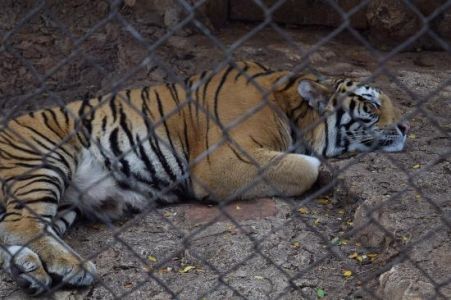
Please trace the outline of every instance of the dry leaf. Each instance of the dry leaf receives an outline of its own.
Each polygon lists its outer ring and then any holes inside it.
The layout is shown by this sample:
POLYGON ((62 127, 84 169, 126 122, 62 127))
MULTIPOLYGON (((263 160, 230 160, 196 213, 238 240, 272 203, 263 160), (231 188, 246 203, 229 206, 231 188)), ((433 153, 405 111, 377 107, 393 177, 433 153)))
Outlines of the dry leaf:
POLYGON ((418 169, 422 166, 420 164, 416 164, 411 168, 416 169, 418 169))
POLYGON ((322 205, 327 205, 331 203, 330 199, 326 198, 318 198, 320 199, 316 199, 317 203, 318 203, 322 205))
POLYGON ((320 223, 320 219, 318 218, 314 221, 314 225, 319 225, 320 223))
POLYGON ((241 207, 237 205, 236 208, 236 210, 241 210, 241 207))
POLYGON ((342 270, 342 273, 343 277, 347 278, 351 277, 353 273, 351 272, 353 271, 347 270, 342 270))
POLYGON ((305 207, 302 207, 298 209, 298 212, 302 214, 307 214, 309 213, 309 209, 305 207))
POLYGON ((125 287, 123 288, 132 288, 133 286, 134 285, 130 282, 126 282, 123 286, 125 287))
POLYGON ((365 255, 360 255, 356 257, 356 260, 360 262, 361 263, 369 258, 365 255))
POLYGON ((378 254, 374 253, 367 253, 367 256, 371 259, 369 260, 373 261, 377 258, 378 254))
POLYGON ((291 246, 291 247, 296 249, 299 248, 300 248, 300 242, 296 241, 292 243, 291 246))
POLYGON ((353 259, 355 258, 359 255, 358 254, 357 252, 354 252, 347 257, 353 259))
POLYGON ((148 256, 147 257, 148 260, 153 262, 157 262, 157 260, 155 256, 150 255, 148 256))
POLYGON ((256 275, 257 276, 254 276, 255 279, 262 280, 264 279, 264 277, 256 275))
POLYGON ((178 271, 181 273, 186 273, 196 268, 194 267, 196 266, 187 265, 189 266, 186 266, 178 271))
POLYGON ((412 133, 412 134, 409 135, 409 138, 412 139, 416 139, 416 135, 412 133))

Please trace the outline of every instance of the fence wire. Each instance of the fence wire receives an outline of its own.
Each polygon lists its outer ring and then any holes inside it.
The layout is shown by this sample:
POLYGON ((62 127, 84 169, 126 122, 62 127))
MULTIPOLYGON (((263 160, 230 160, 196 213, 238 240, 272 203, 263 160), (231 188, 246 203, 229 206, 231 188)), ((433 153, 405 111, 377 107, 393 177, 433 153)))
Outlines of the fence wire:
MULTIPOLYGON (((150 283, 156 284, 172 298, 180 298, 180 289, 166 279, 158 271, 188 251, 198 264, 215 275, 214 282, 209 288, 191 296, 196 299, 209 299, 219 289, 230 290, 234 297, 248 299, 248 292, 230 283, 227 276, 243 267, 255 258, 262 259, 273 268, 286 284, 286 288, 270 297, 280 299, 289 298, 293 290, 297 290, 303 298, 310 298, 311 294, 305 293, 304 287, 316 287, 317 297, 323 297, 318 283, 299 285, 298 281, 302 279, 308 280, 309 272, 334 260, 342 262, 342 268, 348 270, 357 283, 352 289, 360 291, 363 298, 382 299, 374 287, 374 281, 382 274, 402 262, 408 262, 433 286, 435 294, 430 298, 447 298, 443 291, 451 282, 449 274, 438 281, 411 256, 410 251, 442 230, 449 232, 451 225, 449 214, 423 191, 417 182, 418 178, 439 163, 449 159, 450 149, 416 171, 408 170, 394 156, 378 153, 398 169, 400 174, 407 178, 408 185, 374 207, 368 207, 365 211, 366 222, 345 231, 342 239, 351 240, 368 227, 374 226, 393 241, 399 238, 393 231, 384 227, 376 216, 381 210, 401 200, 402 196, 413 190, 434 209, 440 221, 435 228, 430 228, 424 235, 406 243, 395 258, 373 267, 370 274, 360 274, 355 264, 349 263, 349 251, 343 251, 335 240, 299 212, 303 207, 335 189, 338 183, 336 178, 369 154, 362 153, 336 168, 312 149, 307 149, 322 160, 323 168, 333 173, 333 179, 300 197, 283 197, 284 191, 270 183, 264 176, 265 172, 291 153, 307 148, 307 143, 303 138, 306 133, 323 122, 325 117, 303 130, 296 130, 297 142, 286 149, 284 154, 263 166, 232 137, 231 131, 263 109, 270 107, 279 118, 284 118, 283 112, 269 100, 269 96, 282 84, 289 82, 294 74, 305 73, 322 74, 309 63, 311 56, 342 33, 347 32, 373 56, 378 65, 364 83, 371 82, 383 74, 410 98, 414 105, 403 117, 403 121, 410 120, 415 116, 422 116, 449 142, 449 133, 424 106, 450 85, 451 77, 441 83, 427 95, 419 96, 401 81, 386 64, 396 55, 410 47, 425 34, 446 52, 450 52, 449 43, 431 29, 430 23, 451 7, 451 1, 446 1, 428 16, 424 16, 410 0, 401 1, 419 20, 422 26, 417 32, 388 52, 380 52, 371 45, 365 36, 351 25, 351 17, 366 7, 371 1, 367 0, 346 11, 336 1, 324 0, 340 17, 342 22, 313 46, 305 49, 298 44, 282 25, 274 21, 274 13, 288 1, 253 1, 264 14, 263 21, 245 25, 250 29, 230 45, 223 42, 214 31, 199 18, 199 10, 209 1, 205 0, 192 1, 176 0, 177 6, 185 12, 177 24, 166 29, 165 33, 149 40, 124 15, 124 3, 120 1, 110 1, 107 16, 98 20, 81 36, 77 37, 54 12, 47 1, 37 1, 11 30, 3 34, 0 52, 12 56, 25 67, 37 84, 36 88, 26 92, 11 108, 5 109, 1 118, 1 132, 7 132, 42 157, 42 164, 25 172, 21 176, 33 175, 38 170, 50 164, 53 156, 81 133, 90 138, 91 150, 115 158, 111 165, 111 172, 103 178, 98 178, 88 187, 78 190, 79 196, 89 202, 88 190, 122 173, 121 160, 131 153, 138 151, 141 145, 152 138, 169 150, 172 146, 168 141, 154 134, 155 130, 165 125, 165 121, 187 107, 193 107, 212 124, 221 129, 222 138, 198 156, 190 159, 187 170, 206 160, 224 144, 232 145, 237 155, 256 168, 256 175, 250 182, 219 202, 216 206, 220 213, 192 229, 182 228, 168 217, 156 203, 158 199, 163 198, 175 188, 189 180, 199 185, 210 194, 215 194, 207 185, 187 172, 171 184, 149 195, 143 195, 150 203, 138 213, 119 226, 115 223, 106 222, 114 242, 92 250, 80 263, 95 259, 115 245, 119 245, 133 256, 146 271, 145 276, 130 289, 114 289, 114 282, 104 281, 101 273, 96 275, 96 286, 105 289, 108 298, 121 299, 129 297, 150 283), (64 106, 68 103, 46 83, 51 78, 58 77, 58 72, 78 57, 82 57, 89 67, 97 70, 99 79, 110 78, 110 71, 81 47, 91 37, 112 23, 118 25, 125 33, 146 50, 146 56, 109 84, 109 93, 121 98, 122 103, 149 122, 153 122, 140 106, 135 108, 121 93, 136 73, 145 70, 162 70, 167 76, 166 81, 181 84, 186 92, 186 100, 182 101, 171 111, 165 111, 160 121, 152 123, 146 136, 138 137, 135 144, 120 153, 112 153, 86 130, 85 122, 89 122, 96 110, 111 99, 106 97, 79 115, 69 110, 64 111, 77 122, 73 131, 44 153, 22 133, 10 127, 11 121, 22 114, 26 105, 44 93, 48 95, 54 105, 64 106), (300 57, 298 64, 292 68, 290 75, 280 79, 269 91, 250 76, 236 61, 236 52, 258 34, 270 27, 287 45, 297 51, 300 57), (261 102, 256 106, 242 113, 240 117, 225 125, 210 111, 201 105, 193 95, 212 79, 214 75, 225 67, 229 67, 236 71, 261 93, 261 102), (202 35, 224 54, 219 64, 211 66, 211 71, 194 83, 186 80, 157 50, 171 38, 187 27, 194 28, 196 35, 202 35), (253 188, 260 182, 265 182, 278 195, 277 199, 290 207, 291 217, 272 225, 270 229, 258 238, 227 209, 230 203, 253 188), (43 74, 37 70, 31 59, 25 57, 15 45, 14 41, 20 31, 27 27, 33 18, 41 18, 52 24, 60 36, 71 43, 71 49, 64 57, 43 74), (211 262, 211 258, 193 248, 193 240, 224 219, 235 227, 252 245, 252 253, 225 268, 219 267, 211 262), (324 246, 325 253, 315 253, 314 261, 296 270, 286 268, 264 246, 270 236, 278 234, 292 223, 315 235, 324 246), (137 251, 135 246, 121 236, 134 228, 148 215, 156 216, 163 226, 167 227, 180 237, 178 245, 164 259, 150 260, 137 251)), ((5 199, 21 204, 27 211, 46 225, 43 232, 21 246, 27 247, 46 236, 52 236, 57 241, 61 241, 54 231, 56 219, 43 217, 10 190, 16 179, 0 178, 5 199)), ((49 296, 64 285, 55 281, 48 291, 49 296)), ((1 250, 8 252, 9 241, 1 241, 1 250)), ((4 221, 8 212, 4 211, 0 223, 4 221)), ((21 251, 9 254, 13 257, 19 255, 21 251)), ((4 232, 0 232, 0 237, 6 236, 4 232)), ((258 280, 262 276, 253 274, 258 280)))

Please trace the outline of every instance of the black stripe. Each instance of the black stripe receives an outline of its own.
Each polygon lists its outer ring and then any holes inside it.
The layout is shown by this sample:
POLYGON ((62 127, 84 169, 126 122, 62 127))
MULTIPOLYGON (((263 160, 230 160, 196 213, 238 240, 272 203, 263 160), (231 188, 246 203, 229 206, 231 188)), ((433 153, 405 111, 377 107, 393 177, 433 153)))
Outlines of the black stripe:
POLYGON ((179 158, 176 150, 173 143, 169 130, 166 120, 166 118, 161 100, 159 95, 157 91, 155 91, 155 94, 157 102, 158 108, 165 130, 170 146, 171 146, 172 154, 176 160, 178 166, 182 173, 183 174, 184 172, 183 165, 179 158))
MULTIPOLYGON (((149 121, 151 121, 147 118, 144 118, 144 122, 146 126, 147 132, 146 136, 150 136, 149 143, 152 150, 155 154, 159 160, 169 177, 174 178, 176 177, 172 172, 168 165, 159 148, 154 142, 158 143, 157 137, 155 136, 154 127, 149 121)), ((155 181, 159 183, 165 183, 159 180, 157 176, 154 168, 152 163, 151 163, 149 158, 148 158, 144 148, 142 147, 142 143, 139 143, 141 156, 152 177, 155 181)), ((143 104, 142 109, 144 113, 150 113, 149 109, 146 103, 144 101, 143 104)))
POLYGON ((60 133, 55 130, 54 129, 48 122, 48 118, 45 112, 48 112, 52 118, 57 127, 62 131, 64 131, 63 130, 54 111, 50 109, 48 109, 44 111, 43 110, 42 114, 44 121, 45 125, 56 135, 61 139, 64 139, 64 136, 61 136, 60 133))
POLYGON ((341 132, 341 123, 343 116, 345 113, 345 111, 341 108, 337 110, 336 115, 335 126, 336 132, 336 136, 335 145, 337 148, 341 146, 341 141, 342 137, 341 132))
MULTIPOLYGON (((50 178, 37 178, 30 181, 26 183, 26 185, 16 189, 15 191, 17 192, 26 187, 29 185, 34 184, 40 183, 44 184, 48 184, 53 186, 57 189, 60 194, 61 195, 63 191, 60 185, 60 183, 57 179, 57 178, 52 176, 46 175, 39 175, 37 176, 48 177, 50 178)), ((20 180, 22 179, 14 178, 14 180, 20 180)))
POLYGON ((244 159, 229 143, 228 145, 229 147, 237 157, 239 160, 247 164, 251 164, 253 163, 249 161, 244 159))
MULTIPOLYGON (((104 160, 104 164, 107 169, 107 170, 112 171, 111 167, 111 163, 109 157, 104 153, 103 148, 104 147, 98 147, 98 149, 101 155, 104 160)), ((97 136, 96 141, 97 145, 101 145, 100 138, 98 137, 97 136)))
POLYGON ((250 139, 261 148, 264 148, 264 146, 260 143, 252 136, 250 136, 250 139))
POLYGON ((235 80, 236 82, 239 78, 241 76, 246 73, 247 73, 248 69, 249 69, 249 65, 245 62, 244 63, 244 68, 242 70, 238 70, 238 74, 235 76, 235 80))
MULTIPOLYGON (((138 145, 141 160, 144 162, 145 167, 150 175, 152 179, 153 184, 157 189, 161 186, 159 185, 168 186, 168 184, 166 181, 162 180, 157 176, 156 171, 145 150, 141 141, 138 145)), ((139 138, 137 135, 137 139, 139 138)))
POLYGON ((43 164, 36 165, 18 162, 16 162, 15 165, 18 166, 27 168, 40 169, 47 169, 53 171, 59 175, 63 181, 66 189, 68 187, 69 181, 66 174, 60 169, 56 167, 45 163, 43 164))
MULTIPOLYGON (((154 120, 155 119, 153 114, 148 105, 148 102, 150 102, 149 93, 149 89, 148 87, 144 87, 142 90, 142 97, 143 101, 142 106, 142 111, 146 113, 150 116, 150 118, 154 120)), ((145 117, 144 119, 146 119, 145 117)))
POLYGON ((60 107, 59 109, 62 114, 63 114, 65 121, 66 126, 69 126, 69 117, 65 107, 60 107))
POLYGON ((131 93, 130 89, 127 89, 125 92, 127 100, 130 104, 131 101, 131 98, 130 93, 131 93))
MULTIPOLYGON (((285 87, 278 91, 281 92, 285 91, 287 90, 293 86, 296 82, 298 78, 294 77, 290 77, 292 78, 289 78, 287 83, 286 83, 285 87)), ((280 77, 276 79, 273 85, 278 81, 280 77)))
POLYGON ((267 67, 258 62, 254 62, 254 64, 255 64, 264 70, 267 71, 269 70, 267 67))
MULTIPOLYGON (((197 102, 195 103, 196 107, 196 110, 195 115, 197 120, 197 124, 199 127, 200 121, 199 115, 200 107, 200 99, 199 94, 201 86, 200 84, 196 89, 195 94, 195 99, 193 99, 197 102)), ((207 73, 206 71, 203 71, 200 77, 199 82, 203 81, 207 73)))
MULTIPOLYGON (((114 155, 118 158, 119 157, 123 154, 119 146, 118 136, 119 132, 119 128, 115 128, 112 132, 109 137, 110 146, 114 155)), ((127 177, 129 177, 131 173, 130 172, 130 168, 129 164, 127 160, 123 158, 120 158, 119 161, 121 165, 121 172, 127 177)))
POLYGON ((184 120, 184 130, 183 128, 184 140, 186 145, 186 149, 187 153, 186 158, 187 162, 189 161, 189 157, 191 152, 190 151, 190 146, 188 133, 188 129, 185 118, 184 120))
POLYGON ((24 205, 35 204, 39 203, 58 204, 58 200, 54 198, 46 196, 47 197, 43 197, 36 199, 24 199, 22 200, 16 199, 7 202, 8 205, 15 203, 19 204, 23 209, 24 205))
POLYGON ((47 192, 51 194, 53 198, 58 198, 58 194, 54 191, 49 189, 43 188, 35 188, 33 189, 19 193, 18 194, 16 190, 14 193, 15 198, 16 197, 20 197, 25 196, 31 193, 42 192, 47 192))
POLYGON ((111 111, 111 113, 113 117, 113 123, 115 123, 117 119, 116 103, 115 103, 116 98, 116 94, 113 94, 109 102, 109 106, 111 111))
POLYGON ((219 117, 218 106, 219 98, 219 94, 228 76, 233 69, 232 65, 231 67, 230 65, 224 73, 216 90, 214 100, 214 113, 218 123, 221 125, 221 122, 219 117))
POLYGON ((255 79, 256 79, 260 77, 270 75, 274 73, 274 71, 267 71, 259 73, 253 75, 247 79, 247 84, 249 84, 251 82, 255 83, 255 79))
MULTIPOLYGON (((73 176, 72 175, 71 166, 70 164, 64 156, 56 150, 62 149, 63 150, 62 148, 49 148, 43 143, 36 139, 33 138, 31 139, 45 149, 49 151, 49 154, 53 154, 53 153, 58 156, 56 157, 52 157, 54 156, 47 155, 47 157, 51 158, 62 164, 66 167, 68 174, 69 177, 73 176)), ((42 160, 43 164, 45 161, 44 157, 42 160)), ((68 154, 70 156, 69 157, 73 159, 73 157, 68 154)))
POLYGON ((22 214, 17 212, 7 212, 5 213, 0 215, 0 222, 4 221, 7 217, 13 215, 18 216, 22 216, 22 214))
POLYGON ((328 123, 327 119, 324 120, 325 130, 325 143, 324 148, 322 152, 322 155, 325 157, 327 157, 327 151, 329 143, 329 135, 328 131, 329 131, 328 127, 328 123))
POLYGON ((41 156, 37 156, 33 158, 26 158, 22 156, 17 156, 5 150, 1 150, 0 155, 0 157, 4 158, 5 160, 10 159, 14 159, 18 160, 32 162, 30 161, 40 162, 42 161, 42 157, 41 156))
MULTIPOLYGON (((6 137, 2 137, 9 143, 1 142, 0 140, 0 143, 20 151, 24 152, 28 154, 35 155, 40 157, 42 154, 29 149, 23 148, 17 145, 17 142, 13 141, 6 137)), ((3 148, 2 151, 5 151, 3 148)))
POLYGON ((156 154, 159 161, 162 164, 163 168, 172 181, 176 181, 176 177, 163 154, 161 151, 159 144, 158 138, 155 132, 153 127, 151 130, 152 139, 150 140, 150 144, 152 151, 156 154))
POLYGON ((102 120, 102 126, 101 124, 102 132, 104 133, 106 132, 107 118, 105 115, 102 120))
MULTIPOLYGON (((171 95, 171 97, 175 103, 177 107, 180 105, 180 101, 179 98, 178 93, 174 84, 166 84, 166 87, 169 91, 171 95)), ((180 114, 180 111, 179 112, 180 114)))
POLYGON ((217 74, 214 74, 208 78, 204 86, 203 92, 203 96, 202 101, 204 109, 205 107, 206 113, 206 131, 205 142, 207 154, 206 158, 208 163, 212 163, 210 161, 210 157, 208 149, 209 149, 209 139, 208 137, 210 128, 210 124, 209 107, 208 100, 206 99, 206 95, 208 87, 211 81, 217 74))
POLYGON ((193 82, 190 77, 189 79, 185 79, 185 84, 187 88, 186 91, 187 91, 186 96, 187 101, 188 99, 188 108, 190 117, 193 118, 192 113, 192 92, 191 88, 193 84, 193 82))
POLYGON ((303 107, 304 103, 307 103, 304 101, 300 101, 298 105, 288 112, 287 115, 289 119, 292 119, 296 110, 301 109, 299 108, 303 107))
POLYGON ((133 152, 138 156, 137 151, 135 143, 133 139, 133 137, 132 133, 127 124, 127 118, 125 113, 124 112, 122 105, 119 105, 120 122, 120 126, 125 133, 129 142, 133 152))
POLYGON ((355 106, 356 104, 354 100, 351 100, 349 106, 349 113, 350 113, 352 118, 356 117, 355 116, 354 112, 355 106))
MULTIPOLYGON (((50 143, 54 147, 58 146, 58 150, 59 149, 70 157, 72 157, 72 155, 62 146, 64 145, 58 145, 58 142, 56 142, 52 140, 40 132, 31 127, 27 126, 28 125, 23 125, 16 121, 16 123, 33 132, 38 136, 43 139, 50 143)), ((56 149, 48 148, 47 146, 43 146, 45 149, 55 153, 58 153, 54 151, 52 151, 56 149)), ((37 140, 33 138, 33 140, 37 141, 37 140)), ((43 145, 45 145, 41 143, 41 147, 43 145)))
POLYGON ((58 219, 57 219, 55 223, 58 221, 62 221, 63 223, 66 227, 65 229, 68 229, 70 227, 71 223, 69 223, 66 219, 65 221, 64 217, 65 216, 61 217, 58 219))

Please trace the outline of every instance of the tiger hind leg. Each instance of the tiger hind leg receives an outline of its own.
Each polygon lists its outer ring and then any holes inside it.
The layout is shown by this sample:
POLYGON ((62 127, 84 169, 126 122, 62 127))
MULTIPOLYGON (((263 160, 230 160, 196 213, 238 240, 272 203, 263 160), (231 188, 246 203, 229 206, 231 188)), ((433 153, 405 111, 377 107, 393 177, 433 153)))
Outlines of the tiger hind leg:
POLYGON ((70 204, 66 204, 68 205, 62 205, 58 207, 58 211, 56 215, 53 219, 51 224, 52 228, 58 235, 58 236, 62 237, 65 233, 72 225, 80 214, 80 211, 74 206, 70 204))

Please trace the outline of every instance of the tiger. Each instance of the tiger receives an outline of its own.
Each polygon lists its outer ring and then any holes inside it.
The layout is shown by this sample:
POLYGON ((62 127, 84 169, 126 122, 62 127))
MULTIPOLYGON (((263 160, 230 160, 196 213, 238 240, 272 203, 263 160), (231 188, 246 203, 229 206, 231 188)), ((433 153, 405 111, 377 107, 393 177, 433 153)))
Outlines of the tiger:
POLYGON ((375 151, 397 152, 403 150, 409 125, 387 95, 378 88, 350 79, 326 79, 314 74, 271 69, 257 62, 230 62, 219 68, 192 76, 179 83, 166 83, 156 86, 128 89, 93 98, 88 97, 64 105, 26 113, 3 124, 0 130, 0 200, 2 211, 0 225, 0 265, 31 295, 46 293, 60 286, 88 286, 95 282, 96 267, 91 261, 85 260, 63 241, 62 235, 80 215, 108 222, 118 219, 130 209, 142 211, 154 205, 193 199, 198 201, 223 203, 235 199, 249 199, 274 196, 293 197, 301 195, 312 187, 318 177, 321 159, 339 156, 348 153, 375 151))

